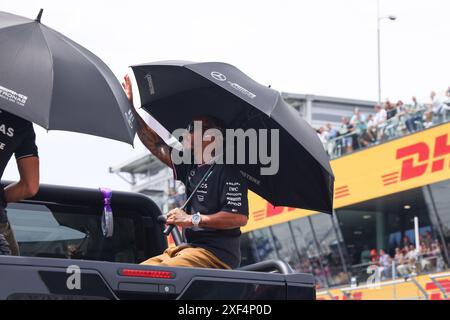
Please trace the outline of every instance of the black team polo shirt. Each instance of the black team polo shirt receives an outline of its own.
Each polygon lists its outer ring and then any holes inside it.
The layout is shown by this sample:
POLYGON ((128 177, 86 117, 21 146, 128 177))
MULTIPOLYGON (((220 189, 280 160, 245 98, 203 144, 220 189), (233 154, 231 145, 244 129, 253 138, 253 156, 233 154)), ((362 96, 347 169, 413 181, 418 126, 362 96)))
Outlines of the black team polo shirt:
MULTIPOLYGON (((194 214, 198 212, 203 215, 208 215, 223 211, 248 216, 247 185, 245 179, 241 174, 236 166, 221 164, 215 164, 207 178, 198 189, 192 198, 186 210, 188 214, 194 214)), ((240 228, 226 229, 216 229, 200 227, 196 228, 188 227, 185 231, 186 240, 191 246, 203 248, 213 253, 223 262, 234 269, 238 267, 241 259, 240 244, 240 239, 241 233, 240 228)), ((181 181, 185 184, 187 197, 190 195, 212 164, 205 164, 201 165, 191 164, 174 164, 173 168, 175 179, 181 181)))

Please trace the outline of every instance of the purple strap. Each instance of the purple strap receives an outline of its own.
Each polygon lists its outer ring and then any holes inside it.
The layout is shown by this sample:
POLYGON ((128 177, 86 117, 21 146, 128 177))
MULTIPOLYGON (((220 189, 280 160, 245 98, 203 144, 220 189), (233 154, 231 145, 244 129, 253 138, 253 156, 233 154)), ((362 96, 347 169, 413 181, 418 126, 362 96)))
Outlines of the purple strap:
POLYGON ((106 206, 110 207, 111 204, 112 190, 108 188, 100 188, 100 190, 102 194, 104 202, 105 208, 106 206))
POLYGON ((103 235, 108 238, 112 236, 113 234, 113 217, 111 205, 112 190, 108 188, 99 188, 103 196, 104 208, 102 216, 101 227, 102 227, 103 235))

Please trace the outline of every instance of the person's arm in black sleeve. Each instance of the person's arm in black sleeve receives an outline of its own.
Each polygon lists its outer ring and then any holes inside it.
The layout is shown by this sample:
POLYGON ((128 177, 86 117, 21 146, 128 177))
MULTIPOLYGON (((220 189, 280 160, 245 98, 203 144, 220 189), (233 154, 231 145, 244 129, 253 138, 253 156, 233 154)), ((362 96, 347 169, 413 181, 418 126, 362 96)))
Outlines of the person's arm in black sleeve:
POLYGON ((20 146, 16 149, 15 154, 17 164, 20 177, 18 182, 8 185, 5 189, 5 199, 7 203, 12 202, 17 202, 27 198, 33 197, 38 192, 39 186, 39 165, 38 150, 35 141, 35 133, 31 124, 28 133, 24 138, 20 146))

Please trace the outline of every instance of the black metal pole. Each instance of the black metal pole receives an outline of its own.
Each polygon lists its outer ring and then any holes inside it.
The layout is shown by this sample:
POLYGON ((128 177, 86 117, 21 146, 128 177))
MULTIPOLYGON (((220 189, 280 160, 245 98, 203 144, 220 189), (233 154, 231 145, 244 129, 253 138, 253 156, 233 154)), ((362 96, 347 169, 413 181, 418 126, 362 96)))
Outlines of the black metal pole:
POLYGON ((290 232, 294 245, 299 261, 299 263, 302 263, 302 256, 301 256, 299 248, 296 241, 292 226, 291 221, 288 221, 288 225, 290 232))
POLYGON ((319 262, 321 269, 325 276, 325 281, 328 288, 330 287, 330 285, 327 273, 324 268, 322 260, 322 250, 321 250, 319 241, 318 241, 316 233, 312 223, 311 216, 309 216, 307 217, 312 233, 314 242, 316 246, 316 250, 318 251, 319 258, 319 262))
POLYGON ((337 241, 338 252, 343 266, 343 270, 346 275, 347 275, 349 281, 351 275, 349 275, 347 267, 345 258, 344 257, 343 251, 340 244, 340 234, 337 226, 334 219, 336 216, 336 214, 335 209, 332 216, 330 216, 332 224, 336 237, 337 241))
POLYGON ((434 213, 436 217, 438 226, 437 226, 439 237, 440 237, 444 253, 444 255, 447 261, 447 266, 449 266, 450 265, 450 261, 449 256, 447 244, 445 240, 444 233, 442 229, 442 222, 435 203, 433 194, 432 193, 430 185, 426 185, 429 194, 433 209, 434 213))

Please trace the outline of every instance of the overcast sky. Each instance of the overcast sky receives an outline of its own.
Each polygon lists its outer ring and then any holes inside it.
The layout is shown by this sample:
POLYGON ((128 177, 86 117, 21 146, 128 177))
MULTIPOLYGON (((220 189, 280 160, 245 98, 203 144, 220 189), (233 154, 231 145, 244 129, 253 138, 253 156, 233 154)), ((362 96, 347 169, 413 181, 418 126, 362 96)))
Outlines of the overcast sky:
MULTIPOLYGON (((377 98, 376 29, 376 0, 253 0, 238 0, 216 1, 210 0, 112 1, 0 0, 0 10, 32 18, 36 16, 40 8, 44 8, 43 23, 57 30, 89 49, 105 61, 119 78, 126 74, 128 65, 159 60, 177 59, 199 61, 221 61, 233 64, 258 81, 281 91, 373 100, 377 98)), ((409 101, 411 94, 425 100, 432 89, 442 93, 450 84, 450 0, 386 0, 381 2, 381 14, 396 14, 399 20, 382 22, 382 97, 409 101)), ((44 130, 36 127, 41 163, 41 182, 46 183, 92 187, 107 186, 128 191, 129 185, 108 171, 108 167, 119 164, 143 152, 144 148, 136 138, 135 149, 123 143, 84 135, 44 130)), ((18 179, 15 164, 11 161, 2 179, 18 179)))

